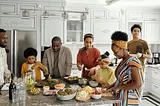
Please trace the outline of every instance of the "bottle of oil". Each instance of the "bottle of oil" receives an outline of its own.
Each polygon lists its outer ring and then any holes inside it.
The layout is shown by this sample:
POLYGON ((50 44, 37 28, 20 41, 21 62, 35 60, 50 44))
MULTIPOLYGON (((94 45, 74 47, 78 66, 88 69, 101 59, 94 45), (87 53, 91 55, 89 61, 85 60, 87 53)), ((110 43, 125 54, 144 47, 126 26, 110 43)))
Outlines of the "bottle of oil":
POLYGON ((13 80, 14 78, 13 72, 11 75, 11 82, 9 86, 9 100, 13 100, 14 98, 14 94, 16 90, 16 86, 13 80))

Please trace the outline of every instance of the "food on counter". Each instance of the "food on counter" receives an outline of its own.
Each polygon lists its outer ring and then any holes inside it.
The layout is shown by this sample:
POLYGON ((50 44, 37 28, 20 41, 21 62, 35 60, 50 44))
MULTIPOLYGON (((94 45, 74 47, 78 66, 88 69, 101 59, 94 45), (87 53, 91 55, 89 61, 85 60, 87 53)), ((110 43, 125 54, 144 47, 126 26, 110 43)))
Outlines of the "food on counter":
POLYGON ((59 80, 57 79, 53 79, 53 82, 55 85, 59 83, 59 80))
POLYGON ((31 94, 35 95, 40 94, 40 90, 41 92, 40 88, 34 88, 31 90, 31 94))
POLYGON ((94 99, 100 99, 102 95, 103 94, 96 89, 92 92, 91 97, 94 99))
POLYGON ((106 90, 107 89, 102 89, 102 96, 109 97, 114 96, 111 94, 113 93, 106 90))
POLYGON ((47 91, 51 88, 48 86, 44 86, 43 89, 43 91, 47 91))
POLYGON ((77 83, 78 81, 78 76, 71 76, 63 78, 69 83, 74 84, 72 83, 77 83))
POLYGON ((44 91, 43 94, 44 95, 48 96, 51 95, 49 96, 54 95, 59 91, 55 90, 46 90, 48 91, 44 91))
POLYGON ((52 79, 50 75, 49 75, 47 80, 48 82, 52 82, 52 79))
POLYGON ((65 86, 65 84, 61 83, 60 84, 56 84, 54 87, 57 89, 63 89, 65 86))
POLYGON ((92 91, 92 88, 88 86, 85 87, 80 89, 79 89, 76 96, 76 100, 81 101, 85 101, 89 100, 91 96, 90 95, 92 91))
POLYGON ((99 83, 96 81, 89 81, 89 85, 92 87, 97 87, 99 83))
POLYGON ((71 95, 75 93, 75 91, 74 90, 70 88, 65 88, 67 89, 62 89, 57 92, 58 94, 58 95, 62 96, 71 95))
POLYGON ((78 76, 75 76, 71 77, 71 76, 66 79, 71 80, 78 80, 78 76))
POLYGON ((79 78, 78 81, 79 84, 82 85, 86 85, 88 81, 86 78, 79 78))

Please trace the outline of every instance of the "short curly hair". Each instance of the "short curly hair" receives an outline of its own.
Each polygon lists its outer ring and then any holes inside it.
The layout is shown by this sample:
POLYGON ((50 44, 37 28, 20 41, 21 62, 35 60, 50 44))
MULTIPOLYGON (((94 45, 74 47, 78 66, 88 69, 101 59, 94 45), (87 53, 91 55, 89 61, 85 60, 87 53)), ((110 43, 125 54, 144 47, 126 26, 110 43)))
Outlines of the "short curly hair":
POLYGON ((142 30, 140 25, 138 24, 134 24, 131 28, 131 32, 135 29, 133 28, 137 28, 141 30, 140 31, 142 30))
POLYGON ((31 47, 27 48, 24 52, 24 57, 27 58, 30 56, 35 56, 36 58, 37 54, 37 50, 31 47))
POLYGON ((120 40, 124 41, 128 41, 128 36, 125 32, 119 31, 114 32, 111 36, 112 41, 113 40, 118 40, 116 41, 120 40))

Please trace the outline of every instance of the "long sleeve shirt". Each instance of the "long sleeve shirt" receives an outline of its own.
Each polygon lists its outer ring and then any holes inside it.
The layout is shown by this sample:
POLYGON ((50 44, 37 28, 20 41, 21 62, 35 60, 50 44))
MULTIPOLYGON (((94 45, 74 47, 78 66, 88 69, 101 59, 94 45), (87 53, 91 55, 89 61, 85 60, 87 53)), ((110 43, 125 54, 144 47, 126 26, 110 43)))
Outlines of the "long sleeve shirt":
POLYGON ((10 76, 10 70, 8 70, 7 59, 7 55, 5 49, 5 48, 0 47, 0 85, 4 83, 5 79, 8 79, 10 76))

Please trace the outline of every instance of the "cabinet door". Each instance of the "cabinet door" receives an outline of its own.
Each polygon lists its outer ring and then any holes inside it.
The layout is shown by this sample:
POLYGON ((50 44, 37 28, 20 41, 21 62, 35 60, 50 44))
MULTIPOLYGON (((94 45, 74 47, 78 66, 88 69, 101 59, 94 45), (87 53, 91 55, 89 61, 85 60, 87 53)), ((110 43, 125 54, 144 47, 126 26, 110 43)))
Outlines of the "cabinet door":
POLYGON ((121 19, 121 11, 119 10, 107 10, 107 18, 110 19, 121 19))
POLYGON ((8 17, 2 17, 1 15, 0 20, 0 26, 6 29, 16 29, 31 30, 35 30, 36 28, 36 19, 35 18, 37 17, 32 17, 25 19, 27 18, 22 18, 18 16, 10 17, 12 16, 8 17))
POLYGON ((91 28, 92 32, 94 35, 94 42, 100 44, 110 44, 111 42, 111 37, 112 33, 114 33, 116 31, 120 31, 121 29, 121 20, 108 20, 104 19, 98 20, 100 19, 93 19, 91 25, 92 23, 91 28))
POLYGON ((160 35, 159 37, 160 33, 160 21, 145 21, 145 37, 146 41, 150 44, 159 44, 160 42, 160 35))
POLYGON ((51 41, 54 36, 59 36, 63 42, 63 19, 60 17, 50 17, 48 18, 41 18, 42 24, 41 23, 42 33, 41 32, 42 40, 42 46, 49 46, 51 45, 51 41))
POLYGON ((91 18, 106 18, 107 16, 107 14, 106 9, 92 9, 91 12, 91 18))
POLYGON ((158 13, 153 12, 155 13, 151 13, 147 12, 149 13, 144 13, 145 20, 160 20, 160 14, 158 13))
POLYGON ((17 10, 16 12, 17 5, 14 3, 0 3, 0 14, 16 14, 17 10))
MULTIPOLYGON (((20 9, 36 9, 36 4, 18 4, 18 14, 22 14, 22 12, 25 11, 20 9)), ((35 10, 31 10, 29 11, 30 15, 36 15, 36 14, 35 10)))
POLYGON ((151 92, 150 90, 151 93, 159 98, 160 98, 160 91, 159 93, 160 89, 160 84, 158 83, 154 80, 151 84, 150 87, 151 85, 151 92))
POLYGON ((134 20, 143 20, 143 12, 133 11, 128 11, 126 16, 128 16, 125 18, 129 19, 134 20))

